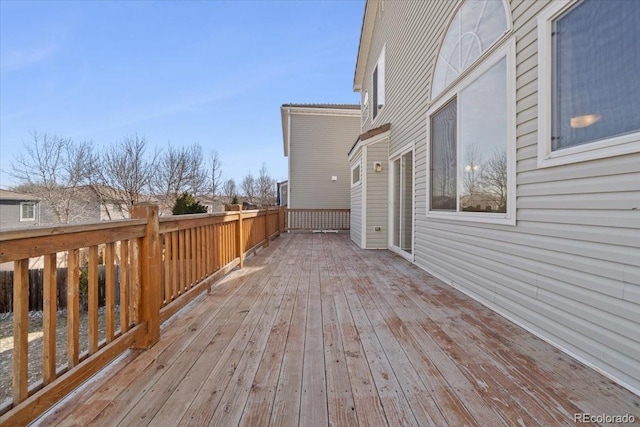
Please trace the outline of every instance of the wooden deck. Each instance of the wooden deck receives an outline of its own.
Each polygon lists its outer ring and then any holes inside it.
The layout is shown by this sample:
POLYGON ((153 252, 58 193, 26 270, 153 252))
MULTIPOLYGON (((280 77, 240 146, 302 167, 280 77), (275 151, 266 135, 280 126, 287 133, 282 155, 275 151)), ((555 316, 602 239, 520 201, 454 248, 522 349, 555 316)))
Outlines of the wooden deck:
POLYGON ((388 251, 366 251, 355 248, 346 235, 292 234, 277 238, 271 245, 216 285, 211 293, 196 300, 163 325, 160 342, 148 351, 129 352, 37 421, 41 425, 116 425, 127 426, 220 425, 303 425, 393 425, 475 425, 486 426, 509 425, 545 426, 573 424, 575 413, 622 415, 628 413, 640 419, 640 398, 612 382, 388 251))

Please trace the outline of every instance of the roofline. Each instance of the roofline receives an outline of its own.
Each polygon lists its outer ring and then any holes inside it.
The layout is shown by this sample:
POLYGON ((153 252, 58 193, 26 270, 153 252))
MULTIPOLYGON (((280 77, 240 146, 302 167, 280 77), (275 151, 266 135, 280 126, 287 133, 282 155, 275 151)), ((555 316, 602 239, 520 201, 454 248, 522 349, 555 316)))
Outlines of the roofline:
POLYGON ((379 0, 366 0, 362 23, 355 70, 354 77, 353 88, 354 92, 361 92, 363 83, 366 65, 368 59, 376 13, 378 8, 379 0))
POLYGON ((390 131, 391 127, 391 123, 386 123, 376 128, 371 129, 366 132, 361 134, 356 140, 349 151, 347 156, 351 157, 352 152, 360 145, 366 141, 375 137, 386 134, 390 131))
POLYGON ((360 109, 360 104, 300 104, 296 104, 291 103, 287 104, 283 104, 282 107, 300 108, 311 109, 326 109, 345 110, 349 110, 360 109))

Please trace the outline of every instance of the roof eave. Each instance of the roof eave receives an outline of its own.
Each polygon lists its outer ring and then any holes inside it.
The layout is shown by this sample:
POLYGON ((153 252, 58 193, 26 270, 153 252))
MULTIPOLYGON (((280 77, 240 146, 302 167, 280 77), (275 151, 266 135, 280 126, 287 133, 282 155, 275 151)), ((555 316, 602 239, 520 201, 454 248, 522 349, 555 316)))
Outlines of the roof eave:
POLYGON ((371 43, 376 14, 378 7, 379 0, 366 0, 360 37, 354 79, 353 88, 354 92, 361 92, 371 43))
POLYGON ((281 108, 281 118, 282 124, 283 140, 283 144, 284 156, 288 158, 289 134, 288 118, 290 114, 290 107, 284 106, 284 104, 281 108))

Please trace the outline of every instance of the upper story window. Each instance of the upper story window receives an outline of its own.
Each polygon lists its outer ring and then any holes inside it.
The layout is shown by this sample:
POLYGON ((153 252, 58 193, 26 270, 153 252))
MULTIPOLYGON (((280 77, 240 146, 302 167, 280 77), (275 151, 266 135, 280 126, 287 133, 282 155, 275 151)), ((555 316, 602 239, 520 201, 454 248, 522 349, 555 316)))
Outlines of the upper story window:
POLYGON ((35 203, 29 202, 22 202, 20 205, 20 221, 35 221, 35 203))
POLYGON ((385 48, 384 46, 377 62, 372 75, 373 97, 372 118, 375 119, 385 103, 385 48))
POLYGON ((359 160, 351 169, 351 185, 353 186, 359 184, 361 181, 361 163, 359 160))
MULTIPOLYGON (((515 224, 515 39, 505 40, 488 55, 481 54, 488 49, 483 40, 494 42, 510 27, 505 20, 505 10, 502 2, 467 0, 461 7, 451 25, 441 48, 441 55, 450 47, 451 34, 455 34, 458 41, 455 54, 464 66, 449 80, 442 80, 443 87, 438 88, 434 79, 432 94, 442 91, 429 107, 427 125, 428 156, 430 172, 427 176, 428 206, 427 215, 441 218, 509 224, 515 224), (474 44, 466 42, 469 32, 463 32, 465 19, 479 16, 483 19, 470 21, 481 35, 472 37, 478 50, 474 52, 474 44), (502 23, 498 30, 495 23, 502 23)), ((444 64, 448 67, 451 62, 439 56, 436 69, 444 64)))
POLYGON ((611 156, 640 150, 640 85, 637 80, 640 75, 640 56, 637 51, 640 38, 640 2, 634 1, 613 2, 609 1, 585 0, 580 2, 568 1, 556 2, 538 18, 539 60, 539 166, 550 166, 611 156))
POLYGON ((466 0, 455 16, 449 27, 441 47, 436 66, 432 87, 431 98, 434 98, 455 80, 505 33, 509 30, 508 13, 503 1, 489 0, 466 0))
POLYGON ((368 90, 365 90, 363 97, 361 111, 361 123, 364 124, 368 117, 369 107, 369 95, 368 90))

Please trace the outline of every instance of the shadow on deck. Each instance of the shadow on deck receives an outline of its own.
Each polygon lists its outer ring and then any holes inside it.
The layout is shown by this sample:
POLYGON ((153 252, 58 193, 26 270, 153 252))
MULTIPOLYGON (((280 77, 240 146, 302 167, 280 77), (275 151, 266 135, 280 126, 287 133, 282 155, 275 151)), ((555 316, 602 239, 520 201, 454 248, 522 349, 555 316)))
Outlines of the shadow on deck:
POLYGON ((146 352, 130 351, 38 420, 39 425, 247 425, 502 425, 561 425, 574 423, 574 413, 640 416, 640 398, 578 362, 390 252, 360 250, 343 235, 292 234, 284 236, 218 283, 209 294, 197 299, 163 325, 160 342, 146 352))

